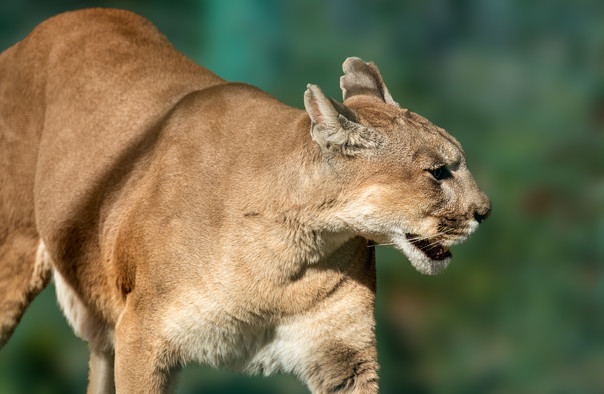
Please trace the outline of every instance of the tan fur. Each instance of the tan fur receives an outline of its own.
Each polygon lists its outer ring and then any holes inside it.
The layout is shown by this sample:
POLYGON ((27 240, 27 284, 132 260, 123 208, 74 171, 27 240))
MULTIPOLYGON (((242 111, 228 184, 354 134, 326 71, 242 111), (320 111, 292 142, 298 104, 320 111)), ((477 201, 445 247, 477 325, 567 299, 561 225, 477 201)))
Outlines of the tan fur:
POLYGON ((450 135, 418 115, 400 108, 391 96, 375 65, 351 57, 344 63, 343 104, 325 97, 319 88, 310 84, 304 96, 306 111, 290 108, 253 86, 225 81, 180 55, 148 21, 129 12, 97 9, 65 13, 40 24, 29 36, 0 55, 0 341, 6 342, 28 304, 46 284, 53 269, 59 302, 75 332, 89 343, 91 351, 89 392, 157 393, 171 390, 180 364, 194 362, 264 374, 282 371, 296 374, 315 393, 339 392, 374 393, 378 390, 373 308, 376 285, 373 241, 392 245, 404 252, 422 273, 437 273, 449 263, 445 247, 465 240, 488 214, 490 204, 469 173, 461 146, 450 135), (422 236, 442 253, 438 259, 416 240, 422 236), (432 171, 442 165, 452 176, 439 182, 432 171))

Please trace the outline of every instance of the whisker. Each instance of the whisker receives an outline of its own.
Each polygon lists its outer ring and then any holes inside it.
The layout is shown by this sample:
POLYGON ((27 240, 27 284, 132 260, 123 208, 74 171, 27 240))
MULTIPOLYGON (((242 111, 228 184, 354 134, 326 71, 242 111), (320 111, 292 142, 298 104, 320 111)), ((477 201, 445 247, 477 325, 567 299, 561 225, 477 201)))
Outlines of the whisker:
MULTIPOLYGON (((453 228, 449 228, 449 229, 439 232, 433 235, 425 236, 418 236, 407 238, 407 240, 411 242, 415 242, 425 240, 429 240, 451 233, 457 230, 453 228)), ((375 243, 367 246, 367 247, 386 246, 392 246, 397 245, 394 243, 375 243)), ((440 241, 434 240, 424 247, 427 248, 431 248, 438 244, 440 241)))
POLYGON ((373 244, 366 246, 370 248, 370 247, 385 246, 392 246, 396 244, 394 243, 387 243, 383 244, 375 243, 377 244, 373 244))
POLYGON ((436 233, 436 234, 428 236, 419 236, 408 238, 409 241, 416 241, 427 240, 444 235, 453 231, 455 231, 455 229, 451 228, 450 229, 436 233))

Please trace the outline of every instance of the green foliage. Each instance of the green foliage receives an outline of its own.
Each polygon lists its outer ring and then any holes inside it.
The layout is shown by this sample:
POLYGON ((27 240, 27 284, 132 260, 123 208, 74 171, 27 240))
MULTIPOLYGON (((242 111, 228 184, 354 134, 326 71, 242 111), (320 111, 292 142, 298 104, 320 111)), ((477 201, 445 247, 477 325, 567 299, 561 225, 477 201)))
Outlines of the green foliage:
MULTIPOLYGON (((463 145, 478 182, 493 200, 493 214, 469 243, 455 248, 452 266, 438 277, 425 277, 415 272, 399 252, 378 246, 378 296, 376 307, 382 393, 596 393, 604 390, 604 106, 604 3, 596 1, 399 1, 395 0, 361 1, 161 1, 91 2, 68 0, 55 2, 2 0, 0 7, 0 48, 9 47, 45 18, 64 10, 99 5, 127 8, 151 18, 186 55, 228 79, 248 82, 260 87, 289 104, 301 108, 306 82, 316 83, 333 98, 340 98, 338 82, 343 59, 353 55, 377 63, 394 98, 402 105, 429 118, 452 133, 463 145)), ((74 337, 60 315, 49 288, 36 301, 12 340, 0 354, 0 393, 55 393, 84 392, 87 368, 85 344, 74 337)), ((307 392, 293 377, 252 378, 202 367, 186 368, 178 393, 204 392, 293 393, 307 392)))

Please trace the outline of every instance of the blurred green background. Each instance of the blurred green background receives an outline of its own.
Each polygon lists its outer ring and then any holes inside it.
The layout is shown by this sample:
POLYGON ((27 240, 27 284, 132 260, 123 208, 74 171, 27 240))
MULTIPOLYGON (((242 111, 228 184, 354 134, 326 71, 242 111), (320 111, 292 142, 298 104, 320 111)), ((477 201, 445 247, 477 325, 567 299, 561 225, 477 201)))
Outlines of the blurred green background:
MULTIPOLYGON (((0 50, 23 38, 39 22, 61 11, 98 5, 130 9, 151 19, 183 53, 225 78, 253 83, 290 105, 303 108, 303 93, 308 82, 319 84, 329 96, 340 99, 339 81, 342 60, 353 55, 377 63, 394 98, 402 105, 444 127, 463 144, 476 179, 493 201, 493 215, 467 244, 454 248, 455 259, 448 270, 435 278, 417 274, 402 254, 385 247, 378 247, 377 331, 382 393, 603 393, 604 385, 604 1, 502 1, 387 0, 367 1, 186 1, 22 1, 0 0, 0 50)), ((51 286, 32 305, 9 344, 0 353, 0 393, 84 393, 87 376, 87 346, 72 334, 57 306, 51 286)), ((191 365, 182 374, 178 393, 307 393, 305 387, 290 376, 253 377, 191 365)))

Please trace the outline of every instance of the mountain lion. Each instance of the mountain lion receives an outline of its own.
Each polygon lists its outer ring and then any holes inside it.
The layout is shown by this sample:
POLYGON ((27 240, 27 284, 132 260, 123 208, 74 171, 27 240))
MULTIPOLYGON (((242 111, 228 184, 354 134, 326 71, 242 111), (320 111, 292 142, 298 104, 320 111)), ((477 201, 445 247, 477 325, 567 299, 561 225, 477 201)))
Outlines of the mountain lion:
POLYGON ((373 243, 394 245, 423 274, 437 274, 451 262, 450 246, 466 240, 490 212, 490 202, 473 180, 460 144, 447 132, 395 103, 375 65, 356 58, 346 58, 340 83, 344 103, 328 98, 313 84, 304 93, 305 111, 288 107, 266 93, 248 84, 227 82, 181 55, 149 21, 124 10, 93 9, 62 14, 41 24, 23 40, 0 54, 0 346, 8 340, 29 303, 54 277, 59 304, 76 334, 88 342, 90 349, 89 393, 159 393, 172 390, 180 364, 199 363, 266 375, 277 372, 293 373, 314 392, 376 393, 379 385, 373 313, 376 277, 373 243))

